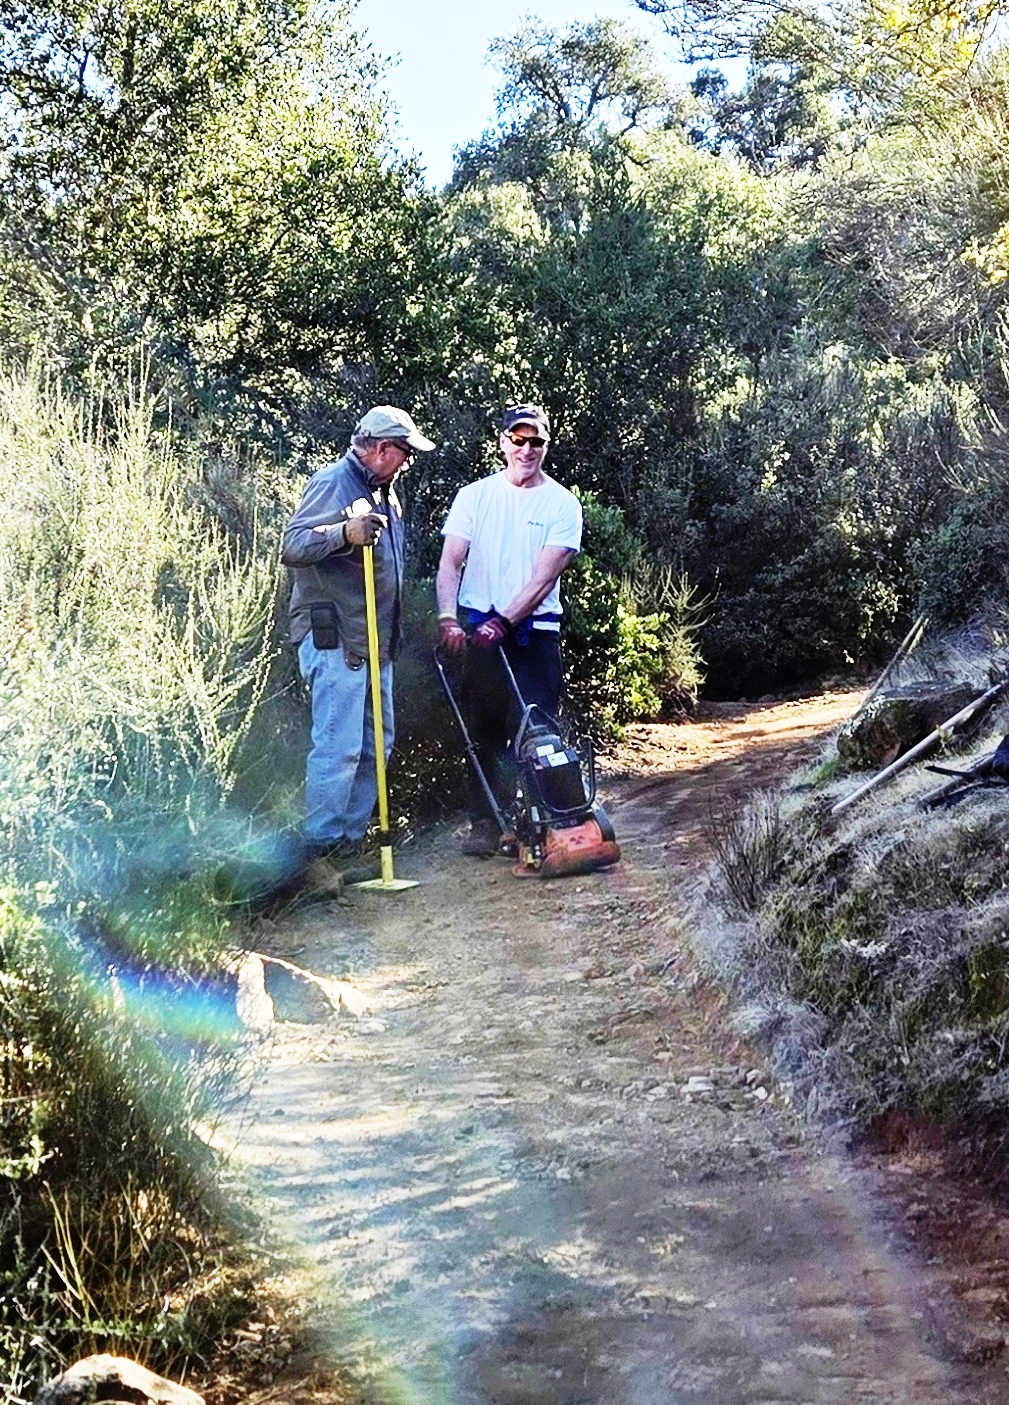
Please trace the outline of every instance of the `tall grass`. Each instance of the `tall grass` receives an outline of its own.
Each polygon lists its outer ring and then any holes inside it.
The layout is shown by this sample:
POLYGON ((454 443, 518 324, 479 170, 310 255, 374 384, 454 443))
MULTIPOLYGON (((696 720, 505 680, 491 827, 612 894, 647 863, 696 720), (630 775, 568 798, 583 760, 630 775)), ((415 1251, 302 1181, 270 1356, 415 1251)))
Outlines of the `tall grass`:
POLYGON ((248 844, 248 827, 227 805, 241 770, 242 749, 272 676, 271 628, 277 580, 274 544, 257 533, 232 535, 207 510, 196 452, 138 370, 118 392, 75 399, 37 365, 0 374, 0 1042, 0 1180, 12 1190, 0 1215, 0 1358, 9 1364, 0 1400, 17 1401, 69 1357, 94 1349, 121 1350, 160 1365, 206 1351, 231 1301, 224 1244, 206 1199, 213 1180, 210 1156, 196 1130, 235 1073, 239 1051, 223 950, 230 938, 220 898, 234 891, 223 857, 248 844))
POLYGON ((43 833, 51 839, 67 818, 78 829, 82 813, 109 818, 126 807, 186 807, 198 792, 204 801, 225 801, 234 783, 237 754, 268 682, 271 654, 264 646, 278 576, 269 554, 230 540, 188 490, 185 454, 168 431, 155 431, 156 400, 140 379, 117 402, 71 400, 36 368, 0 378, 0 653, 3 703, 2 820, 8 842, 22 859, 43 833))

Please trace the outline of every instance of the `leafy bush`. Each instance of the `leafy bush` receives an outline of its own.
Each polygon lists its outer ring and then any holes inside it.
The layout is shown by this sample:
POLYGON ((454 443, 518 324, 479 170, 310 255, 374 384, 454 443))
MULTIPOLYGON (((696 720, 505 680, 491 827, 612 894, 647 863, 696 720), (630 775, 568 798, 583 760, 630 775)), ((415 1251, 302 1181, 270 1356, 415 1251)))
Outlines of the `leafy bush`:
POLYGON ((937 621, 957 623, 981 616, 995 603, 1006 599, 1009 582, 1009 480, 998 456, 979 456, 957 480, 949 510, 933 532, 918 543, 912 558, 922 607, 937 621))
POLYGON ((657 717, 666 709, 694 701, 701 679, 701 663, 695 642, 700 610, 687 580, 644 565, 642 544, 627 527, 621 509, 602 506, 594 494, 582 494, 585 523, 584 551, 566 572, 563 585, 568 616, 565 640, 566 690, 571 710, 597 737, 617 736, 623 724, 633 720, 657 717))
POLYGON ((949 509, 948 476, 967 461, 976 432, 976 405, 967 390, 949 388, 939 376, 922 381, 895 361, 877 361, 852 348, 798 343, 766 368, 762 392, 712 427, 698 471, 693 512, 698 516, 687 560, 700 587, 717 597, 701 637, 713 686, 721 695, 736 696, 790 683, 874 656, 899 620, 914 612, 918 590, 912 564, 949 509))

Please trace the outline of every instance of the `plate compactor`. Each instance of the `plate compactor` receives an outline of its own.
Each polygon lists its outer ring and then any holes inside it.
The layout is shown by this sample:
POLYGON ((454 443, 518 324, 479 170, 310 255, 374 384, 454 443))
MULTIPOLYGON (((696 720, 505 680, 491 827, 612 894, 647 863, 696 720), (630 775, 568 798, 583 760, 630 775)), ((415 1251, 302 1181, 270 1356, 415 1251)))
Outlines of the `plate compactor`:
POLYGON ((567 744, 557 721, 538 705, 525 703, 507 658, 499 646, 499 656, 520 716, 510 748, 517 780, 515 797, 507 809, 501 806, 480 763, 437 647, 433 652, 437 670, 464 742, 467 756, 482 787, 506 844, 513 838, 517 861, 511 870, 515 876, 549 878, 588 873, 617 863, 621 856, 611 823, 596 799, 595 759, 591 742, 586 741, 581 751, 567 744))

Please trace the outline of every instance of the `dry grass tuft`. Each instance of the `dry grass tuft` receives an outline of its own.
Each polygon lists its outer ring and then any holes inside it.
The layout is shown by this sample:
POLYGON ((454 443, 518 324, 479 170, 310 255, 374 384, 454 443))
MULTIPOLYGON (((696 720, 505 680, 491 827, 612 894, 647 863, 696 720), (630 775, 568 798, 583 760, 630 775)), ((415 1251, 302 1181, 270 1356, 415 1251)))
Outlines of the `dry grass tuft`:
POLYGON ((759 792, 741 813, 710 813, 706 829, 706 838, 715 858, 723 890, 730 904, 743 915, 756 912, 769 885, 780 870, 785 855, 786 831, 782 819, 779 798, 772 792, 759 792))

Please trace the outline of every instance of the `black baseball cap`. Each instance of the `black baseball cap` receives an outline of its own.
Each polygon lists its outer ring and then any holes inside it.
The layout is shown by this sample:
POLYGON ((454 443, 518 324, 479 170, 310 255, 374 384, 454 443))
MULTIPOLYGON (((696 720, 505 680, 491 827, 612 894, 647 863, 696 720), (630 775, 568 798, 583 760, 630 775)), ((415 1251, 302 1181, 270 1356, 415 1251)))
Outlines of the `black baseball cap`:
POLYGON ((501 425, 502 432, 507 433, 519 424, 526 424, 532 427, 546 439, 550 439, 550 424, 548 415, 542 407, 532 404, 523 404, 510 407, 504 412, 501 425))

